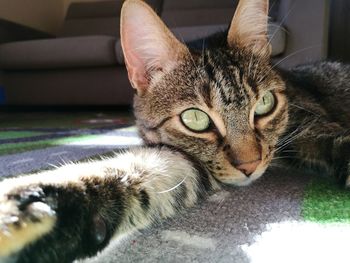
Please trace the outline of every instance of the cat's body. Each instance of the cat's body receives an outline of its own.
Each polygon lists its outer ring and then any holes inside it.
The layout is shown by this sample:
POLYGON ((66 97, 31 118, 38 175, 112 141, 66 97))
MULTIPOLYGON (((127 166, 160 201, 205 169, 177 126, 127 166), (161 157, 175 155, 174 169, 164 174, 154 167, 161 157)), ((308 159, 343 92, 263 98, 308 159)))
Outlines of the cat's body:
POLYGON ((289 111, 291 116, 286 134, 297 137, 292 139, 282 155, 291 156, 291 161, 298 162, 316 169, 320 168, 326 173, 333 175, 341 185, 348 185, 348 179, 350 171, 349 165, 350 147, 350 140, 349 136, 350 124, 350 66, 330 61, 296 67, 289 71, 280 72, 287 84, 287 95, 289 102, 289 111))
POLYGON ((350 67, 336 63, 322 63, 299 67, 289 71, 278 70, 270 61, 267 34, 267 0, 241 0, 227 35, 227 42, 224 46, 191 52, 173 36, 151 9, 138 0, 127 0, 123 7, 121 28, 122 44, 130 80, 136 91, 134 109, 140 134, 148 146, 138 148, 105 160, 88 163, 68 165, 53 171, 3 181, 0 185, 0 257, 5 258, 14 256, 18 262, 70 262, 74 259, 92 255, 106 246, 112 237, 137 229, 171 216, 181 209, 193 206, 197 201, 212 190, 220 188, 220 182, 238 185, 247 185, 261 176, 274 159, 282 158, 295 160, 299 163, 323 168, 344 184, 349 177, 350 143, 349 131, 350 103, 350 67))

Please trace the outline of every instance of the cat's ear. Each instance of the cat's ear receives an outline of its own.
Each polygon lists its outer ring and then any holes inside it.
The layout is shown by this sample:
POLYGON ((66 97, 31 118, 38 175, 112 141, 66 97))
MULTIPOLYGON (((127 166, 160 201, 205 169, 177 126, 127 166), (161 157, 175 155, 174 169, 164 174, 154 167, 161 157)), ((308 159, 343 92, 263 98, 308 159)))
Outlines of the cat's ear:
POLYGON ((159 72, 163 72, 171 69, 189 52, 186 46, 179 41, 170 31, 153 10, 141 0, 126 0, 123 5, 121 13, 121 44, 123 49, 125 61, 131 83, 139 92, 143 92, 147 90, 152 80, 159 72))
POLYGON ((227 40, 229 47, 233 47, 246 48, 255 53, 269 56, 271 53, 271 48, 270 44, 268 40, 268 20, 269 0, 240 0, 230 26, 227 40))

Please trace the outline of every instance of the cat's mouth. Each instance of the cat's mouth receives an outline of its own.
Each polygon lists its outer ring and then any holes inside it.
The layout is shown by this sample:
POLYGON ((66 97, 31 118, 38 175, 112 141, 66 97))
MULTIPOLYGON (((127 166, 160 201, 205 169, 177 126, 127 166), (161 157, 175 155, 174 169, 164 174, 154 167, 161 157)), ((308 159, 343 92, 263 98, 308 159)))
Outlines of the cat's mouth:
POLYGON ((239 171, 235 171, 229 175, 228 173, 226 176, 216 176, 214 175, 216 179, 225 184, 240 186, 246 186, 257 180, 259 178, 264 174, 268 166, 266 165, 261 165, 261 167, 258 167, 256 171, 254 172, 248 177, 244 174, 239 171))
POLYGON ((213 176, 219 181, 224 184, 240 186, 246 186, 250 184, 258 179, 264 174, 267 169, 272 158, 273 153, 269 152, 268 154, 264 156, 264 157, 256 167, 252 173, 248 175, 238 169, 233 165, 229 163, 226 163, 225 169, 222 169, 225 171, 217 171, 213 173, 213 176))

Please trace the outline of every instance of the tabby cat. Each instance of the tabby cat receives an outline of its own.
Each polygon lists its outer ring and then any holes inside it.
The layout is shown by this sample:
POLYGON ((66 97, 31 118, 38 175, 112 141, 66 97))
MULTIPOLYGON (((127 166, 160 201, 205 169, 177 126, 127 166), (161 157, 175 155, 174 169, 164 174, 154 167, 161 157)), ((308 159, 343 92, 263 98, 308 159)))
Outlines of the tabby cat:
POLYGON ((146 226, 175 214, 181 209, 193 206, 209 192, 220 188, 220 184, 247 185, 261 176, 277 155, 290 156, 309 167, 322 168, 345 186, 349 185, 350 164, 350 67, 335 63, 321 63, 298 67, 288 71, 279 70, 270 61, 270 45, 267 35, 268 0, 241 0, 226 36, 225 44, 199 51, 191 50, 176 39, 150 7, 140 0, 126 0, 122 8, 121 21, 121 40, 130 81, 137 92, 134 102, 134 110, 140 134, 146 145, 100 161, 67 165, 52 171, 5 180, 0 183, 0 257, 21 262, 67 262, 94 255, 108 244, 111 238, 146 226))

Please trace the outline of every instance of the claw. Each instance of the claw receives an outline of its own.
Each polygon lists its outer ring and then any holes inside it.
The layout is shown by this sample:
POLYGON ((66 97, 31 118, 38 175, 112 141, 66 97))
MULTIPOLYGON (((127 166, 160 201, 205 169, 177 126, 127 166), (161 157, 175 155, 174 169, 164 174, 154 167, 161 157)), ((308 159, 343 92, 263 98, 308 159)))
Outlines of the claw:
POLYGON ((1 204, 2 208, 6 207, 6 210, 2 209, 0 211, 0 257, 8 257, 21 250, 31 243, 35 242, 39 238, 51 231, 55 225, 56 219, 55 212, 46 204, 42 202, 35 202, 27 205, 25 211, 21 211, 17 205, 16 207, 16 202, 10 201, 4 201, 8 204, 1 204))

